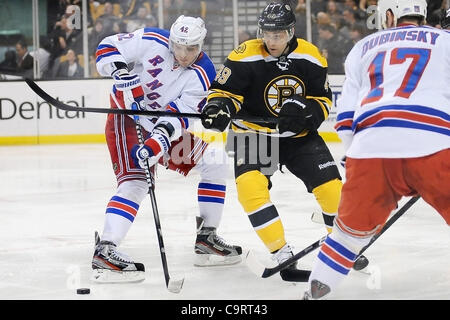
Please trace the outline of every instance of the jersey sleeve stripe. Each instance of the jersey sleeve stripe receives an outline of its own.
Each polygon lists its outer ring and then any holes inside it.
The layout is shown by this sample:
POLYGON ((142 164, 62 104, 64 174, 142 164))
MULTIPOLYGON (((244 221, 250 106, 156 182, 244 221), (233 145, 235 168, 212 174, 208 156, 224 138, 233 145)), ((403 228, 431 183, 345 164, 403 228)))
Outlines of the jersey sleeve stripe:
POLYGON ((337 130, 335 131, 352 130, 352 126, 353 122, 352 120, 345 120, 341 121, 337 121, 334 127, 337 130))
POLYGON ((337 115, 337 119, 336 123, 334 127, 337 130, 335 131, 352 130, 354 112, 350 111, 351 112, 344 112, 337 115))
POLYGON ((244 98, 241 96, 233 94, 230 93, 222 90, 216 89, 212 89, 208 96, 208 102, 211 98, 218 97, 223 97, 228 98, 232 100, 236 110, 234 111, 238 112, 240 110, 240 106, 242 103, 244 98))
POLYGON ((117 48, 113 47, 115 46, 105 45, 99 45, 96 52, 96 62, 98 62, 102 59, 109 56, 114 55, 120 55, 120 53, 117 48))
MULTIPOLYGON (((167 110, 170 112, 178 113, 180 112, 178 107, 177 106, 174 102, 172 102, 167 106, 167 110)), ((186 129, 189 127, 189 122, 188 118, 179 118, 180 121, 183 128, 186 129)))
POLYGON ((163 45, 168 48, 169 46, 169 42, 168 38, 158 33, 154 32, 145 32, 142 37, 142 39, 149 40, 153 40, 163 45))
POLYGON ((383 126, 409 128, 430 131, 450 136, 450 115, 438 110, 427 107, 419 106, 414 106, 392 105, 390 106, 383 106, 364 113, 353 122, 352 129, 355 133, 373 127, 385 127, 383 126))
POLYGON ((311 55, 305 54, 294 53, 296 52, 292 53, 288 56, 297 59, 302 59, 307 60, 312 63, 324 68, 328 67, 327 66, 327 63, 311 55))
POLYGON ((326 120, 328 118, 330 110, 329 111, 329 106, 319 99, 317 98, 310 98, 312 99, 318 102, 318 103, 322 109, 322 110, 324 114, 324 120, 326 120))
POLYGON ((189 67, 194 70, 196 73, 205 91, 207 91, 211 85, 211 83, 205 70, 205 69, 198 65, 194 64, 189 67))

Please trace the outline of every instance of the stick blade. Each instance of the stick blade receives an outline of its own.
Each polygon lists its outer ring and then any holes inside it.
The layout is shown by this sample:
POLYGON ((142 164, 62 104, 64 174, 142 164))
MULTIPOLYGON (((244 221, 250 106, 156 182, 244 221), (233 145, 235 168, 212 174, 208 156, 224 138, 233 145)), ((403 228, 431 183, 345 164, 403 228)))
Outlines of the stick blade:
POLYGON ((259 277, 264 277, 265 271, 265 266, 261 264, 254 253, 250 250, 249 250, 245 258, 245 262, 247 266, 252 272, 253 273, 259 277))
POLYGON ((183 286, 184 282, 184 278, 177 280, 169 279, 167 286, 168 291, 172 292, 173 293, 180 293, 181 290, 183 286))
POLYGON ((322 213, 317 212, 313 212, 311 217, 311 221, 318 224, 323 224, 321 225, 325 224, 322 213))

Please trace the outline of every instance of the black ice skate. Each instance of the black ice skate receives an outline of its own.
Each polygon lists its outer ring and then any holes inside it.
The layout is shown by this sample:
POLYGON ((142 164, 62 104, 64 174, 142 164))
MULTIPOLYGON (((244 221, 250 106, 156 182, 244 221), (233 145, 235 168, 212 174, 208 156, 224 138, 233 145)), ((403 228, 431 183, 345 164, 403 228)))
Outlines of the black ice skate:
MULTIPOLYGON (((309 270, 305 270, 297 269, 297 260, 290 265, 284 269, 281 270, 280 273, 281 278, 285 281, 296 282, 307 282, 311 272, 309 270)), ((294 255, 291 247, 287 244, 273 254, 272 259, 276 261, 280 264, 292 257, 294 255)))
POLYGON ((203 227, 204 221, 201 217, 196 217, 197 227, 197 236, 195 244, 195 257, 194 266, 211 266, 230 265, 238 263, 242 261, 241 255, 243 250, 240 246, 230 245, 226 243, 223 239, 216 234, 216 228, 212 227, 203 227))
POLYGON ((114 243, 107 241, 100 241, 100 238, 97 232, 95 232, 95 249, 92 262, 93 275, 91 279, 95 282, 106 283, 137 282, 145 280, 145 269, 143 263, 136 263, 131 260, 131 258, 117 251, 114 243))

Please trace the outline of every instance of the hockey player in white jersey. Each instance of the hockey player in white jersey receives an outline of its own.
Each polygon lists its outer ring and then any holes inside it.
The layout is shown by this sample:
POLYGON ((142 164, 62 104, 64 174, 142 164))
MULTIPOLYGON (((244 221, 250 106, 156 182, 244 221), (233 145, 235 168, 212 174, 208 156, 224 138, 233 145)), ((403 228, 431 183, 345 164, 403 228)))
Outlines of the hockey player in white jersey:
MULTIPOLYGON (((152 169, 159 163, 186 176, 192 168, 200 173, 201 180, 198 186, 198 203, 200 211, 197 221, 197 236, 195 244, 195 265, 201 266, 235 264, 241 261, 242 248, 228 244, 215 233, 222 217, 226 188, 225 182, 228 172, 225 152, 221 149, 212 147, 187 131, 191 123, 189 119, 169 117, 153 118, 139 117, 146 138, 144 146, 139 146, 135 123, 132 117, 110 114, 107 120, 105 132, 113 168, 118 184, 116 192, 107 205, 103 232, 100 238, 96 233, 96 243, 92 264, 94 281, 106 282, 138 281, 144 279, 145 270, 143 264, 134 262, 131 258, 119 252, 117 248, 125 237, 135 218, 141 203, 149 190, 143 165, 147 160, 152 169)), ((201 48, 207 32, 203 20, 199 18, 180 16, 173 24, 170 31, 154 28, 139 29, 132 33, 109 36, 99 44, 96 54, 97 71, 103 76, 111 76, 115 82, 110 95, 111 107, 129 109, 136 101, 142 109, 175 112, 199 113, 205 103, 209 87, 216 74, 213 63, 201 48)))
POLYGON ((424 26, 427 4, 425 0, 380 0, 377 5, 383 30, 366 37, 356 44, 347 57, 345 65, 346 78, 341 98, 337 102, 337 121, 336 128, 346 148, 346 180, 343 186, 341 200, 333 230, 322 246, 315 261, 304 299, 328 298, 349 272, 359 252, 383 226, 402 197, 419 195, 441 215, 450 226, 450 91, 448 87, 450 80, 450 34, 446 31, 424 26))

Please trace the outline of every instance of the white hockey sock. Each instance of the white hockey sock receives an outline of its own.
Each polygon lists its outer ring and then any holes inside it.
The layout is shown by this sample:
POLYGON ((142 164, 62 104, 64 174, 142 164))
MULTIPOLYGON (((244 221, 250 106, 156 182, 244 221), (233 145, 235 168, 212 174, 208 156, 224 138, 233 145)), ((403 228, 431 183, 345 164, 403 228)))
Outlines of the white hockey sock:
POLYGON ((112 197, 107 206, 103 233, 101 239, 102 240, 114 242, 118 247, 125 237, 135 218, 142 200, 146 196, 148 189, 147 181, 137 180, 128 180, 130 181, 125 181, 119 185, 115 195, 112 197))
POLYGON ((138 211, 139 205, 131 201, 121 197, 117 196, 113 196, 109 202, 106 210, 106 214, 103 233, 101 239, 101 240, 110 241, 119 246, 122 240, 123 240, 131 226, 138 211))
POLYGON ((226 190, 226 186, 223 184, 211 183, 203 180, 199 183, 198 190, 198 201, 200 213, 200 217, 204 218, 204 227, 218 227, 222 216, 224 203, 225 199, 226 190))
POLYGON ((343 232, 336 226, 322 245, 318 254, 315 260, 311 275, 310 276, 308 285, 310 286, 312 280, 317 280, 329 286, 332 293, 339 284, 346 276, 352 268, 358 254, 363 247, 369 243, 371 237, 365 238, 359 238, 353 237, 343 232))

